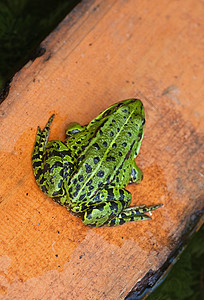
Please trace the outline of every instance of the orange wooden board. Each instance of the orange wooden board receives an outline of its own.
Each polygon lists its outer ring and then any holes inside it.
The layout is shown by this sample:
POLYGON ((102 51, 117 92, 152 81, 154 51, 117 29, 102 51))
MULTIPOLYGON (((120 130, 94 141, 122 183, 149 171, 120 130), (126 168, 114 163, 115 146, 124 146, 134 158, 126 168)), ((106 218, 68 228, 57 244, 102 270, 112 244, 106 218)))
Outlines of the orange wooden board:
POLYGON ((0 265, 0 299, 123 299, 138 281, 142 279, 150 270, 155 271, 159 269, 173 250, 177 247, 184 231, 188 229, 196 216, 200 215, 204 205, 203 195, 204 173, 204 140, 203 136, 204 122, 204 94, 203 73, 204 65, 203 54, 204 49, 203 2, 190 0, 183 1, 141 1, 98 0, 94 1, 84 1, 66 17, 58 27, 41 45, 46 51, 42 56, 29 63, 14 76, 8 96, 0 107, 0 178, 1 182, 0 197, 1 202, 0 265), (136 222, 113 228, 90 228, 83 225, 80 219, 71 215, 66 209, 56 204, 39 190, 34 179, 31 163, 31 157, 37 126, 43 127, 52 113, 56 114, 51 130, 50 139, 64 139, 66 126, 74 121, 86 124, 112 103, 132 97, 140 98, 144 103, 146 114, 146 122, 145 133, 137 163, 144 172, 144 179, 141 184, 128 186, 133 196, 132 205, 143 204, 149 205, 163 203, 163 207, 153 212, 151 221, 136 222))

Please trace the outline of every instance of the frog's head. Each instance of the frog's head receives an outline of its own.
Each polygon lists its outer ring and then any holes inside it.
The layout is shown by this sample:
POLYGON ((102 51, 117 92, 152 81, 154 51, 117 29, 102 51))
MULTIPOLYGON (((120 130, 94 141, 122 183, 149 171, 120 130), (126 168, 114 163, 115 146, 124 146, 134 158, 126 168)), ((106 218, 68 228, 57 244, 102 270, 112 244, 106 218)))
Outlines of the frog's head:
POLYGON ((125 100, 124 100, 114 104, 104 111, 100 116, 104 118, 117 112, 121 112, 121 113, 125 112, 126 113, 127 111, 130 112, 134 111, 135 114, 142 115, 144 118, 144 108, 142 103, 141 100, 133 98, 125 100))

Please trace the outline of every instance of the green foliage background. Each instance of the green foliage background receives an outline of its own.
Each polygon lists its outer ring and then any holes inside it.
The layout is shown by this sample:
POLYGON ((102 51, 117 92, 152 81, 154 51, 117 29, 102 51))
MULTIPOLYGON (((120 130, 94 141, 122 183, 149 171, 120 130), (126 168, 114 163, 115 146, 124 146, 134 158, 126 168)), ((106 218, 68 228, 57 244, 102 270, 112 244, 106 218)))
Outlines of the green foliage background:
MULTIPOLYGON (((37 49, 40 43, 57 25, 79 1, 57 0, 59 1, 47 0, 0 0, 0 92, 6 81, 16 73, 26 62, 34 50, 37 49)), ((190 300, 199 300, 204 299, 204 294, 203 290, 204 284, 203 280, 204 276, 204 227, 197 233, 194 237, 184 252, 179 260, 173 268, 167 278, 148 298, 148 300, 181 300, 185 299, 190 300)))
POLYGON ((204 299, 204 226, 202 226, 200 230, 196 233, 194 235, 192 239, 186 248, 181 255, 178 261, 172 268, 164 282, 146 299, 149 300, 200 300, 204 299))
POLYGON ((0 0, 0 92, 6 81, 20 68, 24 65, 33 51, 38 47, 40 43, 58 24, 79 1, 67 0, 60 0, 56 1, 50 0, 0 0))

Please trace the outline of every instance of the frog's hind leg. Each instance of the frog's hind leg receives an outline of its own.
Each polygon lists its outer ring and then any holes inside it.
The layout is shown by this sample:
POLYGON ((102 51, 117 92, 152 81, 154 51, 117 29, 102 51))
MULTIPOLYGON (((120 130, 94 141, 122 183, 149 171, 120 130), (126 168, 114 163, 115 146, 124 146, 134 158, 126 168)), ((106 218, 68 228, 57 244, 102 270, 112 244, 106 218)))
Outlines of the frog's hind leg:
MULTIPOLYGON (((125 208, 129 206, 132 197, 130 192, 124 189, 114 189, 112 186, 107 188, 99 191, 93 198, 90 202, 82 204, 82 207, 85 206, 87 207, 83 213, 83 223, 88 226, 99 227, 103 226, 109 222, 112 219, 119 215, 125 208)), ((108 226, 110 225, 105 225, 108 226)))
POLYGON ((42 158, 43 154, 45 148, 49 137, 50 131, 50 126, 53 120, 55 115, 53 114, 48 121, 48 122, 42 132, 39 126, 37 132, 35 143, 32 156, 32 160, 33 162, 37 159, 42 158))
POLYGON ((32 162, 35 178, 37 175, 37 174, 42 167, 42 161, 45 148, 46 147, 49 136, 50 130, 50 126, 53 120, 54 116, 54 114, 53 114, 48 121, 48 122, 42 132, 39 126, 37 132, 35 143, 32 155, 32 162))
POLYGON ((146 207, 145 205, 142 206, 128 207, 131 201, 132 195, 126 190, 121 188, 117 189, 109 186, 104 189, 100 190, 93 198, 90 202, 87 202, 83 204, 81 203, 82 207, 84 206, 85 209, 83 213, 83 223, 86 225, 95 227, 108 226, 114 226, 121 225, 128 222, 148 219, 152 219, 144 213, 160 208, 161 204, 153 206, 146 207))
POLYGON ((140 183, 142 181, 143 177, 143 173, 141 169, 136 165, 135 161, 133 161, 132 170, 131 169, 131 174, 130 178, 129 183, 140 183))
POLYGON ((104 224, 104 226, 116 226, 121 225, 128 222, 134 221, 147 220, 152 218, 144 213, 152 211, 162 206, 162 204, 159 204, 157 205, 146 207, 144 204, 143 206, 129 207, 125 209, 117 216, 104 224))

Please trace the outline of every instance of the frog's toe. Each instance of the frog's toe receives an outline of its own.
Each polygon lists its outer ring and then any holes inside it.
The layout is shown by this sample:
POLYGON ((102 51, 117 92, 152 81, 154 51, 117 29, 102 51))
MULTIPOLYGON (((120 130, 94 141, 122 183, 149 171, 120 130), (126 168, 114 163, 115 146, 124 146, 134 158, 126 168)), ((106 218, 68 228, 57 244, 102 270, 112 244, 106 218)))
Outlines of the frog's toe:
POLYGON ((158 208, 162 206, 162 204, 159 204, 157 205, 146 207, 145 205, 133 207, 129 207, 125 209, 117 216, 106 223, 104 226, 116 226, 121 225, 125 223, 135 221, 139 221, 151 219, 152 218, 144 213, 149 212, 158 208))

